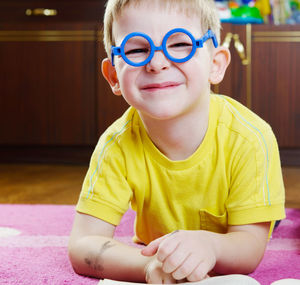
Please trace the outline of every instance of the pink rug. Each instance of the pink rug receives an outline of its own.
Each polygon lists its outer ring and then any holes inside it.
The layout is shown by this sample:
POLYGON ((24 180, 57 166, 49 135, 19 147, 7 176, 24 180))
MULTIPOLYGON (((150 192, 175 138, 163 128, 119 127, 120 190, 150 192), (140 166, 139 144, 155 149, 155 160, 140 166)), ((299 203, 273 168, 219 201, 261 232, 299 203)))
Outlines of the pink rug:
MULTIPOLYGON (((67 250, 68 235, 69 235, 74 215, 74 206, 34 205, 12 205, 2 204, 0 207, 0 284, 28 284, 32 285, 37 284, 65 285, 70 284, 75 285, 80 284, 84 285, 97 284, 98 280, 91 278, 80 276, 74 273, 68 259, 67 250)), ((300 210, 287 209, 287 219, 281 222, 280 226, 276 229, 270 242, 264 258, 260 266, 251 276, 257 279, 263 285, 268 285, 273 281, 283 278, 296 278, 300 279, 300 210)), ((117 228, 116 237, 121 241, 132 244, 131 240, 132 232, 132 224, 135 212, 129 211, 123 218, 121 225, 117 228)))

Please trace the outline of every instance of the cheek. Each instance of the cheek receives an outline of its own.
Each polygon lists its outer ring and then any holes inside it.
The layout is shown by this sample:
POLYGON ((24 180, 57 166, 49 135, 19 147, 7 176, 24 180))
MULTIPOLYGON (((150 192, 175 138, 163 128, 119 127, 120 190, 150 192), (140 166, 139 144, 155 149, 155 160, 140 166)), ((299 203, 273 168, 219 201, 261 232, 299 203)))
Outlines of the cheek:
POLYGON ((128 76, 128 72, 126 70, 126 66, 123 64, 119 64, 117 65, 116 66, 116 71, 119 82, 121 89, 122 89, 127 86, 125 85, 128 83, 126 83, 128 76))
POLYGON ((134 92, 136 85, 136 81, 138 74, 137 76, 137 71, 128 66, 121 66, 117 68, 116 67, 117 73, 117 74, 120 86, 123 96, 127 97, 134 92))
POLYGON ((204 69, 208 69, 212 63, 212 56, 210 51, 205 47, 204 48, 198 49, 195 55, 194 54, 195 64, 199 65, 199 68, 204 69))
POLYGON ((190 65, 186 66, 183 71, 184 75, 185 74, 187 82, 190 84, 198 86, 203 84, 207 79, 208 81, 208 73, 209 75, 208 69, 204 62, 200 60, 198 60, 190 63, 190 65))
POLYGON ((193 67, 191 67, 191 71, 192 70, 194 74, 192 76, 196 78, 198 78, 198 80, 202 82, 207 81, 208 81, 209 75, 211 71, 211 63, 208 57, 206 56, 202 56, 197 57, 194 63, 193 67))
POLYGON ((130 75, 126 73, 122 76, 121 76, 119 81, 121 89, 122 90, 124 94, 128 94, 128 92, 132 89, 133 85, 133 79, 129 76, 130 75))

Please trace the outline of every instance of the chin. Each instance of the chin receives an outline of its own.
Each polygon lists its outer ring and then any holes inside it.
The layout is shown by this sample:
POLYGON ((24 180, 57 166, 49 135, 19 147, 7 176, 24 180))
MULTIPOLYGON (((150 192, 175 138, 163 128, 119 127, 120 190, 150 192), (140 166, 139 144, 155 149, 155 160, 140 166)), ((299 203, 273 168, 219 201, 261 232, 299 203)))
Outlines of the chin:
POLYGON ((144 115, 152 119, 163 121, 175 119, 176 118, 181 116, 182 112, 178 112, 175 110, 170 110, 170 108, 167 109, 169 110, 165 110, 157 108, 157 109, 151 112, 143 112, 144 115))

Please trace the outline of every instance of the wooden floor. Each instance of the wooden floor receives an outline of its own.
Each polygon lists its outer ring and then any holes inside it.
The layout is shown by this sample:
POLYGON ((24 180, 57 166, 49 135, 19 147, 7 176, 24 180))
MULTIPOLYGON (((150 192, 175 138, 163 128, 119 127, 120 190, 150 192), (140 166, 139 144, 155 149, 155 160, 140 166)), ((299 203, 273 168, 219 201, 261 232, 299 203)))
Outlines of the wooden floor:
POLYGON ((87 166, 53 165, 21 164, 0 164, 0 203, 6 203, 55 204, 76 204, 78 199, 84 177, 88 167, 87 166))
MULTIPOLYGON (((0 164, 0 203, 6 203, 61 204, 76 204, 81 188, 82 183, 87 170, 88 166, 52 165, 22 164, 0 164)), ((290 167, 284 167, 283 174, 286 191, 286 207, 295 208, 300 208, 300 168, 290 167)))

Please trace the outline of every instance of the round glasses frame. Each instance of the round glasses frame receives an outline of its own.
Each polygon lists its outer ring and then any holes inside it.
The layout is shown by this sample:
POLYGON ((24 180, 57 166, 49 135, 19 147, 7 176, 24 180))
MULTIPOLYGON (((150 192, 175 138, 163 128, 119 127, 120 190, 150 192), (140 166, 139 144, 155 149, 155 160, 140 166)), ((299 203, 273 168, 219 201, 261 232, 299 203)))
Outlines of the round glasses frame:
POLYGON ((192 58, 195 53, 197 48, 202 48, 204 43, 211 38, 216 49, 218 46, 218 42, 214 33, 210 30, 207 31, 203 37, 197 40, 194 37, 190 32, 185 29, 181 28, 176 28, 169 31, 164 37, 161 46, 155 46, 153 41, 147 34, 136 32, 131 33, 126 36, 119 47, 113 46, 111 48, 111 62, 114 67, 114 56, 121 56, 126 63, 136 67, 143 66, 149 63, 152 59, 154 55, 155 51, 163 51, 164 55, 170 60, 174 62, 179 63, 185 62, 192 58), (128 40, 133 37, 143 37, 149 42, 150 46, 150 52, 148 57, 143 61, 138 63, 130 60, 126 55, 124 49, 126 44, 128 40), (170 36, 176 33, 183 33, 187 35, 191 39, 192 43, 192 49, 189 55, 183 58, 176 58, 170 55, 167 49, 167 42, 170 36))

